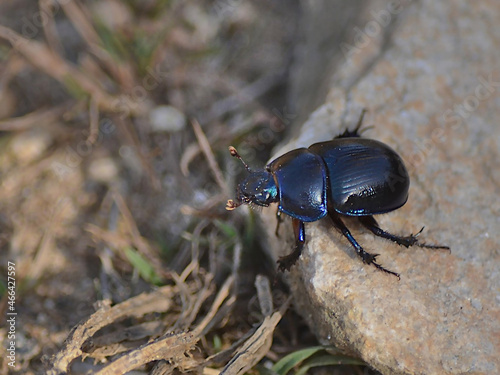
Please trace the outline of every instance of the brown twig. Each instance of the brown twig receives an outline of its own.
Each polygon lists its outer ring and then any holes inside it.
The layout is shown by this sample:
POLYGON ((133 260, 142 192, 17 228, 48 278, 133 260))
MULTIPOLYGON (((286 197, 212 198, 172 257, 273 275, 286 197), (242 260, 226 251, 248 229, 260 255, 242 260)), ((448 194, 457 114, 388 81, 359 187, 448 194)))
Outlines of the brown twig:
POLYGON ((127 317, 140 317, 151 312, 164 312, 169 310, 172 304, 172 298, 174 295, 174 289, 170 286, 165 286, 152 293, 144 293, 112 307, 109 307, 109 303, 101 308, 93 314, 85 321, 76 326, 64 343, 63 349, 56 354, 52 360, 52 368, 48 371, 48 375, 54 375, 67 372, 69 366, 72 361, 83 354, 82 346, 87 339, 91 337, 102 328, 107 325, 127 317))
POLYGON ((207 138, 197 120, 193 119, 191 122, 197 139, 204 154, 208 162, 209 166, 216 181, 219 186, 226 195, 229 195, 228 187, 223 177, 223 174, 216 161, 214 155, 207 138))
POLYGON ((20 117, 12 118, 0 121, 0 131, 22 131, 42 125, 54 123, 58 121, 64 113, 68 110, 69 106, 66 102, 65 104, 47 109, 40 109, 20 117))
POLYGON ((138 115, 146 111, 144 102, 138 103, 125 96, 113 96, 107 93, 104 88, 94 81, 86 74, 82 72, 58 55, 54 54, 45 44, 25 38, 23 36, 8 28, 0 25, 0 38, 6 40, 30 62, 31 64, 65 85, 71 82, 79 87, 83 91, 94 98, 102 110, 113 112, 118 112, 122 111, 126 108, 126 114, 138 115))

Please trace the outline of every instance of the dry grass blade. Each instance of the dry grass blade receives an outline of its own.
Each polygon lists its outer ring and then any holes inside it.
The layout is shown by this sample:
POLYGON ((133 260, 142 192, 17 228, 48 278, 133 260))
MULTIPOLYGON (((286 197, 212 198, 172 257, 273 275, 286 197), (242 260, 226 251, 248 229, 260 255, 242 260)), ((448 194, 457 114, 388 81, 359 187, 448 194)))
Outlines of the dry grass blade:
POLYGON ((175 292, 171 286, 165 286, 152 293, 144 293, 112 307, 106 306, 101 308, 93 314, 85 321, 75 327, 65 342, 63 349, 56 354, 52 360, 52 369, 48 371, 48 375, 55 375, 61 373, 66 373, 71 362, 75 359, 83 354, 81 347, 87 339, 91 337, 104 326, 127 317, 140 317, 150 312, 164 312, 169 310, 172 304, 172 298, 175 292))
POLYGON ((0 131, 21 131, 29 129, 40 125, 53 123, 58 121, 63 114, 68 108, 68 105, 64 104, 59 106, 48 109, 43 109, 35 111, 26 115, 15 118, 12 118, 0 121, 0 131))
MULTIPOLYGON (((235 300, 234 296, 229 298, 234 279, 231 275, 222 286, 215 298, 207 314, 193 331, 166 335, 129 352, 107 365, 97 373, 103 375, 122 374, 154 361, 163 360, 164 372, 169 372, 175 368, 182 370, 195 369, 200 366, 200 362, 192 359, 190 353, 201 338, 205 330, 210 325, 222 306, 231 306, 235 300)), ((106 357, 110 354, 115 354, 128 349, 127 343, 122 344, 114 343, 91 354, 83 354, 80 348, 86 338, 91 337, 96 331, 96 322, 105 322, 104 326, 118 319, 116 314, 112 314, 112 310, 128 303, 130 300, 111 308, 102 309, 92 315, 87 322, 77 327, 69 340, 72 345, 70 350, 66 349, 57 355, 61 357, 61 353, 66 352, 73 353, 72 357, 67 354, 54 363, 54 369, 48 375, 54 375, 56 370, 65 370, 71 361, 78 356, 82 355, 94 357, 106 357), (106 319, 96 316, 101 312, 109 317, 106 319), (76 336, 79 340, 73 340, 76 336)), ((109 341, 120 341, 122 337, 117 333, 99 339, 109 341), (110 340, 110 337, 115 338, 116 334, 119 340, 110 340)), ((147 304, 151 302, 144 300, 140 303, 147 304)), ((154 309, 158 312, 165 311, 165 309, 154 309)), ((98 329, 102 328, 102 325, 98 324, 98 329)), ((131 300, 137 300, 137 296, 131 300)))
POLYGON ((43 29, 45 38, 49 46, 54 52, 61 53, 64 49, 58 34, 56 24, 54 20, 53 5, 54 5, 52 0, 39 0, 38 2, 41 14, 46 15, 45 20, 42 24, 43 29))
POLYGON ((200 149, 199 144, 195 143, 192 143, 186 147, 182 155, 180 162, 180 167, 181 171, 186 178, 189 174, 189 165, 193 159, 197 156, 200 151, 200 149))
POLYGON ((0 38, 6 40, 11 43, 13 47, 23 55, 31 64, 60 82, 65 86, 70 82, 77 85, 80 89, 95 99, 101 109, 112 112, 117 112, 126 107, 127 113, 134 114, 139 114, 144 112, 144 107, 124 97, 115 97, 107 93, 98 83, 94 81, 86 74, 82 72, 59 56, 55 54, 45 45, 39 42, 25 38, 11 29, 0 25, 0 38))
POLYGON ((288 299, 279 310, 272 315, 266 317, 260 326, 252 336, 247 340, 243 346, 238 349, 235 355, 229 363, 224 368, 220 374, 231 375, 235 374, 238 375, 243 374, 252 368, 268 353, 272 343, 273 335, 275 328, 290 305, 291 298, 288 299))
POLYGON ((96 225, 92 224, 87 224, 84 229, 95 237, 94 241, 101 241, 105 242, 108 246, 120 249, 125 247, 130 246, 130 241, 119 234, 111 231, 105 230, 96 225))
POLYGON ((182 313, 180 315, 174 327, 176 329, 188 329, 197 316, 202 305, 214 292, 214 286, 212 283, 213 275, 209 274, 205 275, 202 288, 196 291, 196 294, 190 293, 187 286, 180 277, 173 273, 172 276, 176 283, 179 289, 183 303, 182 313))
POLYGON ((229 195, 229 192, 221 171, 216 161, 208 140, 202 129, 200 125, 196 120, 192 120, 192 124, 196 137, 203 152, 209 164, 211 170, 219 187, 223 190, 226 195, 229 195))
MULTIPOLYGON (((209 311, 197 327, 193 330, 193 334, 197 336, 202 334, 205 329, 216 315, 219 309, 223 303, 229 295, 234 282, 234 276, 229 276, 224 283, 220 289, 209 311)), ((227 303, 232 304, 235 300, 234 296, 228 300, 227 303)))
POLYGON ((222 116, 227 113, 232 111, 245 104, 253 102, 257 103, 256 99, 264 94, 277 85, 283 80, 284 72, 281 72, 268 74, 260 78, 248 85, 242 88, 235 88, 234 90, 236 93, 230 96, 215 102, 210 109, 207 117, 203 119, 206 122, 210 122, 222 116))
POLYGON ((91 98, 90 101, 89 105, 90 129, 89 135, 87 139, 87 141, 93 144, 95 143, 98 137, 99 131, 99 112, 98 103, 93 99, 95 98, 91 98))
MULTIPOLYGON (((124 103, 120 104, 120 109, 124 110, 123 114, 113 116, 113 120, 121 131, 126 143, 132 146, 143 167, 149 178, 152 187, 156 190, 160 190, 162 187, 160 180, 155 171, 152 164, 142 152, 143 148, 132 123, 125 115, 131 115, 135 113, 126 111, 131 108, 124 103), (125 107, 121 107, 123 104, 125 107)), ((148 104, 144 103, 144 111, 148 104)))
POLYGON ((136 349, 140 345, 139 340, 143 343, 150 340, 148 339, 160 337, 165 331, 165 321, 153 321, 151 322, 147 322, 106 334, 92 339, 93 350, 89 353, 85 353, 82 357, 83 359, 90 357, 102 362, 106 362, 107 358, 123 352, 136 349))
POLYGON ((111 57, 109 53, 102 47, 102 41, 82 7, 78 5, 76 1, 65 1, 60 3, 64 11, 75 27, 87 44, 94 55, 105 64, 107 69, 112 73, 114 78, 117 79, 120 84, 128 88, 132 88, 134 81, 132 70, 125 60, 117 61, 111 57))
POLYGON ((96 375, 121 375, 150 362, 164 359, 169 361, 169 365, 172 369, 177 367, 181 370, 188 368, 193 367, 195 361, 190 358, 189 354, 194 348, 200 338, 190 333, 180 333, 163 337, 145 345, 119 358, 96 373, 96 375))
POLYGON ((101 40, 99 36, 92 25, 89 21, 85 14, 80 7, 75 1, 62 1, 60 3, 64 11, 73 24, 87 44, 91 46, 94 45, 101 45, 101 40))
POLYGON ((270 282, 268 278, 262 275, 257 275, 255 282, 255 286, 257 291, 257 295, 261 311, 264 316, 270 315, 273 310, 273 299, 271 289, 270 282))
POLYGON ((148 243, 141 235, 133 216, 121 195, 115 192, 113 195, 116 203, 121 213, 127 228, 132 238, 133 243, 140 253, 144 256, 150 261, 153 268, 155 272, 159 275, 165 275, 165 272, 162 266, 162 262, 155 251, 153 251, 148 243))

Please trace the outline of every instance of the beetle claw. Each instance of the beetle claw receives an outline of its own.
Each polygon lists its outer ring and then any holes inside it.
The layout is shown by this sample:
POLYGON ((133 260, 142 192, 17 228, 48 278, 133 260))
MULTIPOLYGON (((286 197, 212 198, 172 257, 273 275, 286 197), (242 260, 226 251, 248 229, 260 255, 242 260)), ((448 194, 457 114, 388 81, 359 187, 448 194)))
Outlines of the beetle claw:
POLYGON ((277 262, 278 264, 278 270, 282 272, 289 271, 290 271, 291 267, 296 263, 300 255, 300 251, 295 250, 291 253, 285 256, 279 258, 277 262))
POLYGON ((389 270, 385 268, 379 264, 375 262, 373 262, 373 265, 378 269, 384 272, 395 276, 400 280, 400 274, 389 270))
POLYGON ((412 235, 414 237, 416 237, 420 235, 423 231, 425 227, 424 225, 414 236, 412 235))
POLYGON ((372 254, 365 252, 361 255, 361 256, 364 263, 367 264, 375 264, 375 261, 379 254, 372 254))
POLYGON ((441 245, 430 245, 423 243, 417 243, 416 246, 424 248, 435 249, 442 249, 447 250, 451 252, 451 250, 449 246, 441 245))
POLYGON ((278 264, 278 270, 281 272, 290 271, 290 269, 295 263, 295 261, 292 262, 287 256, 283 257, 280 257, 277 262, 278 264))

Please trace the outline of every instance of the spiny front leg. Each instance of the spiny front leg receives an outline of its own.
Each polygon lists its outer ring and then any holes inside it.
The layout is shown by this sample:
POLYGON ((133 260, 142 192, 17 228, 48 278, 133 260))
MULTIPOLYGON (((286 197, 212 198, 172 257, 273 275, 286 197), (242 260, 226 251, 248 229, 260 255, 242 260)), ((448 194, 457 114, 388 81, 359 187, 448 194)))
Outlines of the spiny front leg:
POLYGON ((373 216, 364 216, 359 218, 359 220, 363 226, 364 226, 369 230, 375 235, 392 241, 402 246, 408 247, 412 246, 416 246, 424 248, 437 249, 444 249, 448 250, 451 249, 447 246, 439 245, 430 245, 423 243, 418 242, 417 236, 423 231, 424 227, 417 233, 415 235, 411 234, 407 236, 397 236, 383 230, 379 227, 377 222, 373 216))
POLYGON ((279 258, 278 263, 278 269, 283 272, 285 271, 289 271, 290 269, 296 262, 300 256, 302 250, 305 242, 305 231, 304 222, 301 221, 293 217, 292 223, 295 239, 295 248, 292 253, 285 256, 279 258))
POLYGON ((389 270, 385 268, 376 262, 376 257, 380 254, 371 254, 365 251, 354 238, 349 230, 342 221, 338 214, 333 210, 329 210, 328 213, 333 222, 334 226, 340 230, 342 234, 346 237, 355 249, 357 253, 361 258, 365 264, 372 264, 378 269, 384 272, 395 276, 400 279, 400 275, 397 273, 389 270))

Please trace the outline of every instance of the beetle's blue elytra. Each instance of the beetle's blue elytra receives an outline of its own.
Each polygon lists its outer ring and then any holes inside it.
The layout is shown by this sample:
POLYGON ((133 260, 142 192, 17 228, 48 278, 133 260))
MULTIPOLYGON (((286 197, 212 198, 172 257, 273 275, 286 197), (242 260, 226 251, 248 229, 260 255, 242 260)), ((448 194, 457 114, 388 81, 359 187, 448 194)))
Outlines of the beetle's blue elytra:
POLYGON ((229 211, 243 204, 253 204, 266 207, 273 203, 278 203, 278 213, 282 212, 292 217, 296 246, 292 253, 278 260, 280 271, 289 270, 299 257, 305 241, 304 222, 312 222, 329 215, 334 224, 350 242, 364 262, 399 278, 399 274, 386 269, 376 262, 377 254, 371 254, 365 251, 354 238, 341 219, 342 216, 354 216, 375 235, 388 239, 406 247, 415 245, 421 247, 436 249, 450 249, 446 246, 430 245, 418 242, 417 236, 423 229, 415 235, 397 236, 382 230, 372 216, 392 211, 404 205, 407 201, 410 181, 408 173, 402 159, 393 149, 381 142, 371 139, 361 138, 359 132, 365 112, 364 109, 354 131, 346 131, 332 140, 313 144, 307 148, 295 149, 277 158, 267 165, 264 171, 252 171, 239 155, 234 147, 229 148, 231 155, 240 159, 249 173, 248 177, 238 185, 236 201, 228 200, 226 207, 229 211))

